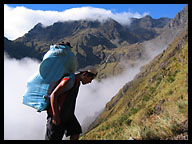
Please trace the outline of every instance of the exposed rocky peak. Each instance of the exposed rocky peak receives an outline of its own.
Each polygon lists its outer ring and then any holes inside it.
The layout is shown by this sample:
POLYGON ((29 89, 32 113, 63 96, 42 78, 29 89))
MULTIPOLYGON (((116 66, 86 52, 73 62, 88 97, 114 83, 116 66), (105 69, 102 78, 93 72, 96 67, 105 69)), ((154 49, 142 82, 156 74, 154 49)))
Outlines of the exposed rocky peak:
POLYGON ((180 29, 184 28, 185 29, 188 25, 188 5, 184 7, 182 11, 181 11, 177 14, 176 15, 165 28, 166 30, 166 28, 173 29, 178 29, 179 26, 180 29))
POLYGON ((163 28, 171 19, 166 17, 157 19, 153 19, 150 15, 146 15, 145 17, 139 19, 135 18, 133 18, 131 23, 130 28, 132 30, 139 28, 137 27, 148 28, 163 28))

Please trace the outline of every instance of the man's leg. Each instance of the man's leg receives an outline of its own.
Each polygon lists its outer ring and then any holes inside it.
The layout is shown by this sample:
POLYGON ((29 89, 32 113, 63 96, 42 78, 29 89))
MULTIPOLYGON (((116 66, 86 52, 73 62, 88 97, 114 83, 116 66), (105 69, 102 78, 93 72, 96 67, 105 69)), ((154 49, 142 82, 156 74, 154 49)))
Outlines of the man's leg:
POLYGON ((47 127, 46 129, 45 140, 62 140, 65 130, 63 126, 61 124, 59 125, 58 126, 53 124, 52 122, 52 118, 50 116, 47 120, 47 124, 46 127, 47 127))
POLYGON ((70 119, 66 126, 67 133, 66 136, 70 136, 70 140, 78 140, 80 136, 80 133, 82 133, 82 130, 80 125, 78 121, 75 116, 74 117, 70 119))
POLYGON ((70 140, 78 140, 80 136, 80 134, 77 134, 70 136, 70 140))

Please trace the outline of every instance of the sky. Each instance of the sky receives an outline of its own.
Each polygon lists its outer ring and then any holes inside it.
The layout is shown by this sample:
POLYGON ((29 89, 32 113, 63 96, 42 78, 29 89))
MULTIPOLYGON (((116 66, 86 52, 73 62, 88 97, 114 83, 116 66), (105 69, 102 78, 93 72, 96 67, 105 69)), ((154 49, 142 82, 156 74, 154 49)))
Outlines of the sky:
POLYGON ((79 7, 87 7, 87 6, 99 8, 103 8, 107 10, 111 10, 114 12, 125 12, 129 11, 133 13, 135 12, 142 13, 146 12, 150 14, 152 17, 156 19, 162 17, 166 17, 173 18, 179 11, 183 9, 186 4, 8 4, 9 6, 14 7, 19 6, 23 6, 30 9, 37 10, 41 10, 48 11, 46 10, 53 11, 65 11, 63 10, 79 7))
POLYGON ((153 16, 151 18, 157 19, 162 17, 166 17, 173 18, 177 13, 183 9, 186 4, 4 4, 4 36, 11 40, 15 40, 17 38, 22 36, 35 26, 39 22, 45 26, 49 26, 58 21, 78 20, 85 19, 104 21, 108 18, 112 18, 118 22, 123 25, 128 25, 132 22, 130 18, 141 18, 147 15, 153 16))

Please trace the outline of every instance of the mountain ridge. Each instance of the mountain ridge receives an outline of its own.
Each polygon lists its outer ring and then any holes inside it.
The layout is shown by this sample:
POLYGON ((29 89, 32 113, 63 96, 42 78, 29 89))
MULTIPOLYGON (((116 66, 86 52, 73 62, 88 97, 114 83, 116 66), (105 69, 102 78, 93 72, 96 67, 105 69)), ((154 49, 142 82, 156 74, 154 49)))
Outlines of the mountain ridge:
MULTIPOLYGON (((27 33, 23 36, 13 41, 12 40, 13 44, 19 42, 25 46, 30 47, 36 52, 38 56, 36 58, 41 61, 43 56, 49 48, 49 45, 56 43, 60 41, 69 41, 74 48, 72 50, 76 55, 79 62, 79 68, 88 65, 93 65, 98 64, 102 62, 106 55, 104 50, 111 50, 122 46, 120 45, 129 45, 133 44, 137 42, 141 42, 156 37, 160 33, 158 29, 153 27, 147 26, 148 27, 142 26, 142 19, 137 19, 140 23, 140 24, 133 26, 128 27, 120 25, 116 20, 110 19, 104 23, 101 23, 97 21, 88 21, 84 20, 76 21, 61 22, 57 22, 50 26, 44 27, 40 22, 36 25, 27 33), (134 27, 135 28, 132 32, 131 29, 134 27), (141 30, 143 32, 141 35, 141 30)), ((162 25, 166 25, 168 21, 157 20, 151 19, 151 21, 159 21, 162 25)), ((136 19, 135 18, 132 23, 136 24, 138 22, 134 22, 136 19)), ((26 56, 31 56, 26 54, 26 56)), ((6 52, 6 45, 5 50, 6 52)))

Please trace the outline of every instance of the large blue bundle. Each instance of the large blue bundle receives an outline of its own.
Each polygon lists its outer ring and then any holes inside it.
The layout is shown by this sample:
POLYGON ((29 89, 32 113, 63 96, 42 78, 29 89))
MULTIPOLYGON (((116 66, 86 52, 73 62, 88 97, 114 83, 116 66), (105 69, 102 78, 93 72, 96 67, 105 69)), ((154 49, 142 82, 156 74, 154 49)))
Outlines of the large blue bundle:
POLYGON ((49 51, 44 55, 43 60, 40 66, 40 74, 45 81, 48 82, 53 82, 58 80, 64 75, 62 74, 67 74, 74 73, 76 69, 77 64, 77 60, 73 53, 72 52, 70 47, 62 45, 53 45, 55 46, 51 46, 49 51))
POLYGON ((55 86, 62 77, 67 74, 71 74, 68 76, 70 80, 67 84, 66 89, 63 91, 66 91, 72 87, 74 82, 74 72, 75 74, 77 64, 77 60, 75 56, 72 52, 70 47, 62 45, 55 45, 51 46, 49 51, 44 55, 43 60, 40 65, 38 72, 34 75, 32 79, 28 81, 24 96, 23 97, 23 104, 30 106, 36 109, 40 112, 41 111, 45 110, 48 104, 48 100, 44 98, 49 95, 50 95, 55 86))

